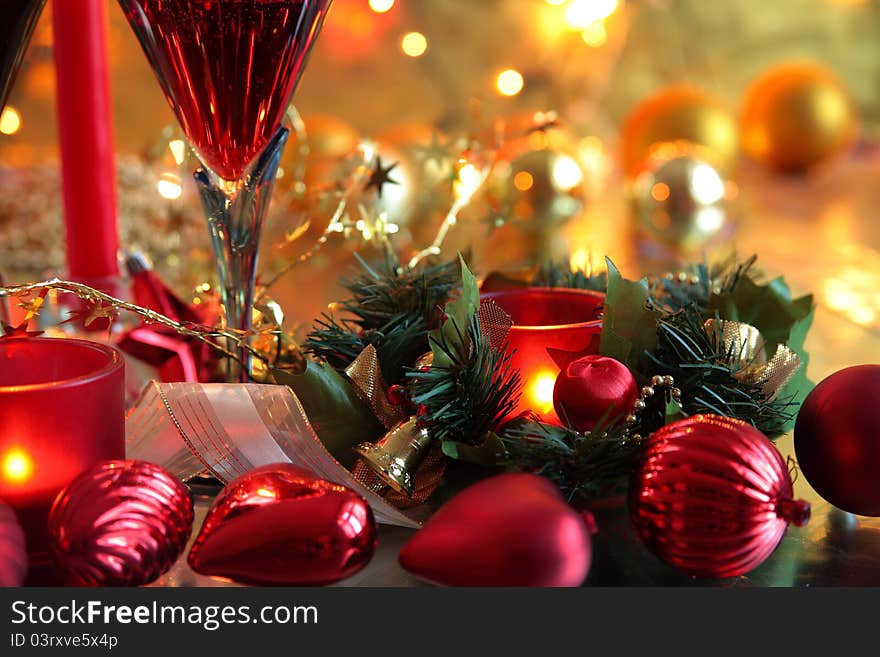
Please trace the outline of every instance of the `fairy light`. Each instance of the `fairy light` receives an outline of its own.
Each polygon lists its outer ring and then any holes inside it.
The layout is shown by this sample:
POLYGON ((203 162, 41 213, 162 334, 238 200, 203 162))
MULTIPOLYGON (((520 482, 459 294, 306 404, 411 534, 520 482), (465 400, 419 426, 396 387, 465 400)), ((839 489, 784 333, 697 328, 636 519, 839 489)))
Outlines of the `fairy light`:
POLYGON ((468 201, 481 185, 484 179, 478 168, 474 164, 467 162, 460 167, 455 185, 455 193, 458 199, 468 201))
POLYGON ((401 49, 405 55, 415 58, 424 55, 428 48, 428 43, 427 39, 422 33, 413 31, 406 34, 402 37, 401 44, 401 49))
POLYGON ((560 155, 553 161, 551 172, 551 177, 556 187, 562 190, 570 190, 580 185, 583 180, 583 172, 577 162, 571 157, 567 155, 560 155))
POLYGON ((603 22, 601 21, 596 21, 585 27, 581 34, 581 38, 588 46, 597 48, 605 44, 607 40, 607 31, 603 22))
POLYGON ((524 79, 521 73, 514 69, 506 69, 498 74, 496 81, 496 86, 499 93, 505 96, 514 96, 520 93, 524 86, 524 79))
POLYGON ((13 106, 6 106, 0 116, 0 133, 7 135, 14 135, 21 129, 22 122, 20 113, 13 106))
POLYGON ((574 29, 583 30, 595 22, 604 20, 616 11, 618 7, 618 0, 574 0, 568 7, 566 11, 566 20, 569 26, 574 29))
POLYGON ((369 5, 370 9, 376 13, 385 13, 391 10, 395 4, 395 0, 369 0, 369 5))
POLYGON ((174 139, 169 142, 168 146, 174 160, 177 165, 181 165, 184 161, 186 153, 186 145, 184 141, 180 139, 174 139))
POLYGON ((521 171, 514 175, 513 183, 516 189, 520 191, 527 191, 532 188, 534 181, 533 177, 529 172, 521 171))
POLYGON ((164 199, 173 200, 179 199, 182 195, 183 190, 180 178, 174 174, 166 173, 161 176, 157 184, 157 191, 164 199))
POLYGON ((457 174, 453 187, 455 201, 441 224, 436 236, 431 244, 418 252, 409 260, 408 267, 414 269, 421 261, 427 257, 439 255, 443 244, 449 232, 458 222, 458 215, 470 202, 472 198, 483 185, 487 179, 491 170, 490 163, 480 168, 463 155, 459 160, 457 174))
POLYGON ((667 200, 670 197, 671 191, 668 185, 662 182, 656 182, 651 189, 651 195, 654 200, 658 202, 662 202, 667 200))
POLYGON ((700 163, 695 166, 690 176, 690 187, 695 200, 699 203, 706 205, 711 205, 718 202, 724 197, 725 191, 725 186, 723 181, 717 171, 707 164, 700 163))

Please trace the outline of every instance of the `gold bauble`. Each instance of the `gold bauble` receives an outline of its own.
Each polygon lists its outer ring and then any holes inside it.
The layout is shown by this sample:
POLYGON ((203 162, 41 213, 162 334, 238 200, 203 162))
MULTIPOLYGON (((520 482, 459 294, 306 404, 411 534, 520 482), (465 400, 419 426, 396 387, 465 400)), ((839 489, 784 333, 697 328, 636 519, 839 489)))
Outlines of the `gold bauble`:
MULTIPOLYGON (((304 173, 304 182, 308 188, 329 184, 334 180, 333 176, 341 160, 357 151, 360 140, 358 133, 352 126, 335 116, 319 114, 311 114, 303 117, 306 135, 306 143, 302 144, 296 134, 292 131, 288 144, 283 151, 280 168, 284 173, 297 171, 302 163, 302 153, 307 152, 304 173)), ((283 189, 285 181, 283 179, 278 184, 283 189)))
POLYGON ((495 224, 492 239, 493 248, 511 238, 513 244, 505 244, 503 253, 518 256, 515 260, 522 263, 531 263, 559 256, 567 250, 564 233, 558 228, 582 212, 586 204, 588 174, 580 160, 579 141, 566 129, 552 128, 536 132, 506 145, 499 157, 488 186, 495 224))
POLYGON ((720 172, 706 159, 699 156, 700 150, 679 143, 659 149, 664 155, 649 159, 632 185, 632 199, 640 230, 654 240, 672 247, 682 254, 697 252, 713 238, 724 234, 732 227, 728 217, 727 198, 731 189, 720 172))
POLYGON ((385 166, 398 163, 389 175, 400 184, 385 184, 382 197, 377 202, 377 207, 388 214, 389 220, 401 226, 401 234, 395 238, 400 245, 410 241, 419 244, 430 241, 437 230, 438 215, 445 214, 453 203, 452 192, 452 182, 455 172, 454 166, 462 147, 461 143, 451 143, 450 138, 426 121, 410 121, 398 124, 376 135, 374 139, 385 166))
POLYGON ((741 129, 743 149, 747 154, 769 167, 783 171, 800 171, 838 154, 853 142, 858 130, 858 121, 853 103, 847 91, 833 72, 817 64, 809 62, 789 62, 774 67, 757 78, 746 91, 741 116, 741 129))
POLYGON ((502 152, 501 163, 497 165, 492 187, 503 217, 519 225, 538 229, 555 227, 577 215, 583 208, 585 197, 584 187, 585 173, 579 160, 576 140, 563 131, 554 129, 533 133, 508 152, 502 152))
POLYGON ((627 117, 622 128, 620 150, 623 167, 628 176, 635 177, 651 155, 652 148, 659 143, 683 140, 702 146, 711 154, 716 167, 726 175, 732 173, 737 162, 739 146, 738 129, 735 117, 720 100, 708 92, 690 85, 677 85, 665 88, 643 100, 627 117))

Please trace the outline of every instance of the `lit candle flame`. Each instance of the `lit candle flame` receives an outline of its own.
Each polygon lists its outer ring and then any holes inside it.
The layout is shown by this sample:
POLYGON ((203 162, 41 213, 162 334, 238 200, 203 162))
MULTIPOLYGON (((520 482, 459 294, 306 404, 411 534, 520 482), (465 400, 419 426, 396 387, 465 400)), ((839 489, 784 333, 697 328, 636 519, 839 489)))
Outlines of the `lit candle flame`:
POLYGON ((3 458, 2 465, 2 472, 4 480, 13 484, 23 484, 30 480, 33 474, 34 468, 34 464, 29 454, 23 450, 18 448, 13 448, 7 452, 3 458))
POLYGON ((529 378, 526 392, 531 409, 540 414, 547 414, 553 411, 553 393, 557 376, 556 372, 545 369, 539 371, 529 378))

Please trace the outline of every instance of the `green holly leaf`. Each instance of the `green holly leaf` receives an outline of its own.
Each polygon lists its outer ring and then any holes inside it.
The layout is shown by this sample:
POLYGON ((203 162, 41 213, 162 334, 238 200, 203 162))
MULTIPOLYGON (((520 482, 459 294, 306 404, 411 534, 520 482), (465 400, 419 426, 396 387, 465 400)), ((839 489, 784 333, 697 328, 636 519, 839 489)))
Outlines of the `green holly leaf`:
MULTIPOLYGON (((796 322, 791 328, 788 346, 799 355, 802 365, 796 374, 788 381, 779 394, 779 399, 790 400, 794 408, 800 408, 804 400, 813 388, 815 384, 808 377, 809 354, 806 350, 804 344, 814 317, 815 308, 811 308, 810 312, 804 317, 796 322)), ((793 429, 796 418, 796 413, 795 415, 784 427, 785 431, 793 429)))
POLYGON ((634 374, 638 372, 639 362, 646 351, 653 351, 657 345, 657 325, 659 314, 649 306, 650 289, 647 279, 632 281, 623 278, 619 271, 610 259, 606 258, 608 274, 608 282, 600 346, 600 354, 614 358, 627 365, 634 374))
POLYGON ((454 362, 447 350, 440 346, 444 345, 456 351, 460 351, 466 346, 468 327, 472 317, 477 314, 480 302, 479 287, 476 279, 465 263, 464 258, 460 255, 462 285, 461 294, 456 300, 446 304, 445 309, 446 320, 440 328, 432 330, 429 334, 429 342, 431 346, 434 358, 433 365, 440 368, 449 367, 454 362))
POLYGON ((277 384, 286 385, 292 389, 301 403, 310 423, 321 441, 330 453, 343 465, 350 468, 357 459, 352 447, 363 442, 374 442, 382 435, 383 429, 368 406, 355 393, 353 388, 345 378, 327 364, 309 361, 305 373, 295 374, 275 369, 271 371, 272 377, 277 384))
MULTIPOLYGON (((732 290, 711 297, 707 309, 707 316, 711 317, 717 314, 722 319, 744 322, 756 327, 764 338, 768 356, 772 356, 779 344, 786 345, 800 357, 802 366, 778 394, 777 399, 788 401, 797 409, 814 386, 807 376, 809 355, 805 348, 805 341, 813 321, 815 308, 812 295, 806 295, 793 300, 790 289, 782 276, 763 285, 748 276, 744 276, 732 290)), ((784 425, 785 430, 790 430, 794 423, 794 418, 784 425)))
POLYGON ((441 443, 442 451, 447 457, 461 461, 488 467, 497 466, 505 462, 506 451, 502 440, 494 433, 490 432, 486 436, 482 445, 474 445, 448 440, 441 443))
POLYGON ((707 306, 707 317, 713 317, 717 311, 721 319, 743 322, 754 326, 759 330, 767 345, 768 353, 773 353, 779 343, 793 348, 791 343, 793 330, 811 314, 814 306, 812 294, 792 300, 790 289, 782 277, 773 280, 766 284, 759 284, 748 276, 744 276, 732 290, 719 295, 712 295, 707 306))

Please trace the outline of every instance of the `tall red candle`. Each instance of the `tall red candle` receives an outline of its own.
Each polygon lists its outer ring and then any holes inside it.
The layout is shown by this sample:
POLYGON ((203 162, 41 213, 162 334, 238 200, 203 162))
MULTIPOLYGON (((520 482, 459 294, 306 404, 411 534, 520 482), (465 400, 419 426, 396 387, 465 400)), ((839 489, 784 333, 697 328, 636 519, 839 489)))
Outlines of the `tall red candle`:
POLYGON ((71 278, 101 285, 101 280, 118 276, 117 250, 118 246, 116 176, 114 159, 113 128, 106 48, 107 0, 53 0, 53 24, 57 87, 58 115, 66 231, 68 274, 71 278))

